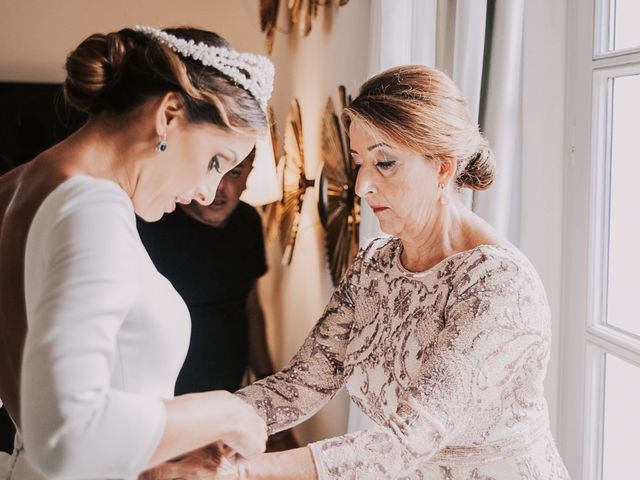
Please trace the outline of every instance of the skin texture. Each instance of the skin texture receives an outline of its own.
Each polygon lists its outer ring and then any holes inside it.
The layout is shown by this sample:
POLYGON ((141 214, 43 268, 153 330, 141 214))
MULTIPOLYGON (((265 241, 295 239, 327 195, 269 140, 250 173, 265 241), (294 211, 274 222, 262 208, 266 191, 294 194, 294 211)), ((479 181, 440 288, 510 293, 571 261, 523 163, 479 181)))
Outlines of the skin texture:
MULTIPOLYGON (((396 236, 402 241, 403 249, 401 260, 405 268, 411 271, 424 271, 449 256, 484 244, 507 244, 506 240, 501 239, 490 226, 467 208, 459 199, 454 180, 457 164, 455 159, 447 158, 432 159, 421 153, 409 150, 382 137, 380 133, 354 118, 349 129, 351 155, 359 168, 356 184, 356 192, 373 210, 384 232, 396 236)), ((154 480, 174 478, 181 476, 188 478, 189 472, 195 469, 206 479, 284 479, 315 480, 317 476, 311 452, 307 447, 282 452, 262 454, 250 460, 239 463, 235 471, 223 460, 216 472, 209 472, 196 457, 185 457, 182 468, 173 463, 170 470, 163 471, 164 465, 150 472, 143 480, 154 480)))
MULTIPOLYGON (((116 119, 104 114, 92 119, 75 134, 40 155, 29 163, 0 177, 0 307, 0 395, 14 421, 20 426, 19 403, 20 364, 26 332, 26 325, 23 284, 24 251, 29 228, 37 209, 49 193, 65 180, 78 174, 114 181, 128 194, 138 215, 148 221, 158 220, 164 213, 174 210, 177 202, 189 203, 193 200, 202 204, 211 203, 222 176, 250 153, 255 143, 255 137, 232 134, 210 124, 190 124, 181 104, 173 92, 150 100, 126 115, 116 119), (158 152, 155 147, 165 134, 169 145, 165 152, 158 152)), ((214 438, 222 439, 237 451, 249 457, 264 451, 266 439, 265 424, 250 407, 226 392, 210 392, 205 394, 187 395, 166 401, 167 421, 164 435, 150 465, 154 465, 207 444, 214 438)))

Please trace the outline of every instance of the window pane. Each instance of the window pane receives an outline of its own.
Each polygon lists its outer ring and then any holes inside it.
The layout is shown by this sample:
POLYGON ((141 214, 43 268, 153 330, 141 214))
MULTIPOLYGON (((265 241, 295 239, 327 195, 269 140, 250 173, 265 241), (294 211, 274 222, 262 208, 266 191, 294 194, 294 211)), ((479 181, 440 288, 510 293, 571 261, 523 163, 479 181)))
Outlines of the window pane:
POLYGON ((603 480, 630 480, 640 478, 640 456, 638 452, 637 436, 640 431, 640 416, 638 410, 640 403, 640 368, 609 354, 605 354, 606 366, 604 432, 603 465, 603 480))
POLYGON ((611 142, 611 177, 608 299, 607 323, 623 330, 640 336, 640 312, 637 301, 640 297, 638 278, 640 278, 640 121, 640 75, 633 75, 614 79, 611 142))
POLYGON ((614 49, 617 50, 640 47, 640 29, 638 26, 638 21, 640 18, 640 0, 615 0, 614 35, 614 49))

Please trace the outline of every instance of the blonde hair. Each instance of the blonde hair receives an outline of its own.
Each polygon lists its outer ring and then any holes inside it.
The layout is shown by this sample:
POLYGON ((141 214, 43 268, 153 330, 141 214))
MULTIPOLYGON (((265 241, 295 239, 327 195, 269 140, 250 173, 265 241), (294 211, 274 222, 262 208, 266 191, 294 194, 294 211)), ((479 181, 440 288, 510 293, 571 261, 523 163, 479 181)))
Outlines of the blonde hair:
POLYGON ((471 117, 467 104, 460 91, 450 78, 440 71, 422 65, 408 65, 389 69, 371 78, 363 84, 357 97, 344 111, 342 118, 347 130, 353 119, 358 119, 393 142, 437 161, 449 158, 457 160, 457 169, 453 178, 458 186, 482 191, 492 185, 495 175, 495 163, 493 153, 488 143, 471 117))
MULTIPOLYGON (((117 115, 125 114, 154 96, 175 92, 184 104, 188 120, 195 123, 212 123, 224 129, 243 134, 263 133, 267 128, 267 118, 258 101, 246 90, 212 67, 206 67, 194 60, 182 57, 166 46, 140 32, 128 28, 107 34, 92 34, 68 55, 66 63, 67 76, 64 86, 65 98, 72 106, 91 115, 107 112, 117 115)), ((164 30, 170 34, 215 46, 230 47, 226 40, 215 33, 188 27, 164 30)))

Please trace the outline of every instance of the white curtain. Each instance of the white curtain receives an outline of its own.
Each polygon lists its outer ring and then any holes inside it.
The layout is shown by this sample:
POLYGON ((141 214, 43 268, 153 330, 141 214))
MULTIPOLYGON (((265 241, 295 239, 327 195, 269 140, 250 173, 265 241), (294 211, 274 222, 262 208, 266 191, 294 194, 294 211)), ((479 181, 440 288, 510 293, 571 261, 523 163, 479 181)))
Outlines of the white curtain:
MULTIPOLYGON (((468 102, 472 113, 487 136, 496 154, 498 176, 493 188, 473 196, 465 191, 463 200, 497 229, 516 244, 519 225, 519 191, 521 128, 520 107, 522 30, 524 0, 371 0, 371 11, 369 75, 373 75, 389 67, 410 63, 434 66, 448 73, 461 89, 468 102)), ((369 208, 363 203, 360 230, 360 243, 365 246, 370 239, 382 234, 377 220, 369 208)), ((374 423, 352 403, 349 408, 349 432, 371 427, 374 423)))
MULTIPOLYGON (((473 117, 479 122, 479 116, 485 45, 485 32, 487 13, 487 0, 439 0, 437 16, 437 37, 436 44, 437 50, 436 67, 449 75, 460 88, 467 101, 473 117)), ((465 189, 462 193, 462 200, 468 207, 472 207, 472 192, 465 189)))
POLYGON ((480 113, 480 124, 495 153, 497 172, 495 183, 489 190, 474 194, 473 210, 484 218, 501 234, 517 245, 519 241, 520 219, 520 182, 522 151, 522 114, 521 103, 522 81, 522 51, 524 8, 524 0, 494 0, 489 2, 490 46, 486 55, 482 99, 480 113))

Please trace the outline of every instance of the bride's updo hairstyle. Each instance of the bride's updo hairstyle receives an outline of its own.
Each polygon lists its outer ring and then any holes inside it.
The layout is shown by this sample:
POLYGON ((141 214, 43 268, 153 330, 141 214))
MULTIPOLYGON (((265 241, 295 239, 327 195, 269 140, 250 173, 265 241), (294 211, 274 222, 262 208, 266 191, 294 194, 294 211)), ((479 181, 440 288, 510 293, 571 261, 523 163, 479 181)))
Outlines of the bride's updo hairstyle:
POLYGON ((436 160, 450 158, 457 159, 457 170, 453 179, 457 186, 477 190, 484 190, 492 184, 495 174, 495 165, 493 153, 488 143, 471 117, 468 107, 460 91, 450 78, 438 70, 419 65, 408 65, 389 69, 373 77, 363 84, 357 97, 343 113, 342 119, 347 129, 353 119, 358 119, 367 127, 398 145, 420 153, 426 158, 436 160))
MULTIPOLYGON (((90 36, 68 55, 66 62, 67 77, 64 84, 65 99, 75 108, 90 115, 109 114, 117 116, 125 115, 149 99, 174 91, 183 103, 188 121, 195 123, 211 123, 224 129, 247 135, 263 133, 267 128, 267 120, 265 112, 251 93, 214 68, 205 66, 196 60, 180 55, 164 44, 136 30, 128 28, 108 34, 95 34, 90 36)), ((225 39, 214 33, 193 28, 181 28, 165 29, 166 33, 185 39, 217 47, 230 47, 225 39)))

